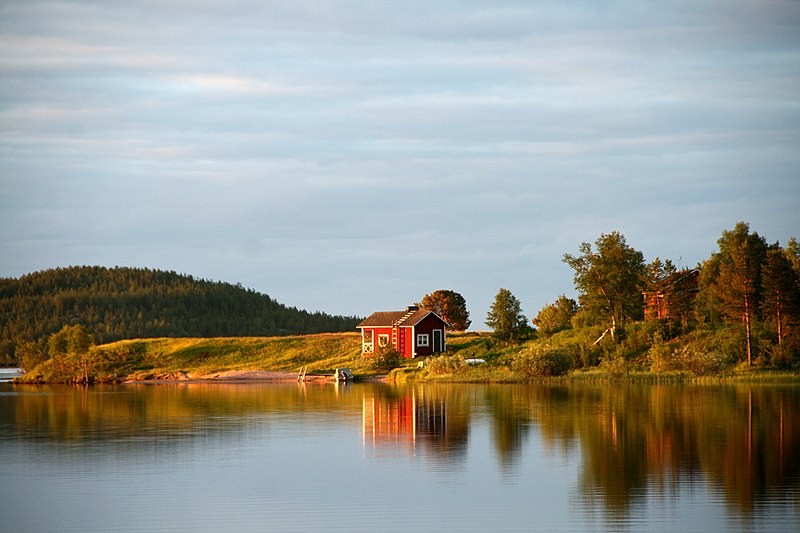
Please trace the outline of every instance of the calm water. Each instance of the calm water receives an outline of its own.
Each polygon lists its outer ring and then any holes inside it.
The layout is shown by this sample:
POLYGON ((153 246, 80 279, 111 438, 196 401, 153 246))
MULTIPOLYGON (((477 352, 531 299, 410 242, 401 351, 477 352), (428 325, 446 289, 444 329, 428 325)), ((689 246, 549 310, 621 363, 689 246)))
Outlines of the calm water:
POLYGON ((299 530, 460 531, 798 531, 800 525, 800 387, 758 386, 435 386, 251 384, 175 384, 80 387, 34 387, 0 384, 0 531, 276 531, 299 530))

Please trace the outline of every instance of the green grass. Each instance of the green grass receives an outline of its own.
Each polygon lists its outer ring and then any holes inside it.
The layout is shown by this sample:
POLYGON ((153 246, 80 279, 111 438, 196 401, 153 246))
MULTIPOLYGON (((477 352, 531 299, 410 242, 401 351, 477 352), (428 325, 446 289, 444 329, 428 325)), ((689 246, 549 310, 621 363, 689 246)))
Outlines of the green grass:
MULTIPOLYGON (((499 345, 486 333, 465 333, 449 334, 447 356, 455 361, 471 358, 485 359, 486 363, 478 365, 442 365, 418 366, 425 359, 403 360, 399 368, 389 373, 388 379, 398 382, 499 383, 530 381, 567 382, 622 381, 646 383, 726 381, 767 383, 774 382, 800 381, 800 371, 737 366, 725 332, 695 333, 663 344, 659 352, 663 364, 654 367, 647 342, 650 331, 637 331, 630 327, 628 339, 616 345, 591 348, 596 331, 567 331, 519 345, 499 345), (567 374, 555 377, 524 377, 513 370, 515 357, 537 349, 558 350, 572 355, 575 365, 567 374)), ((370 359, 361 358, 360 336, 357 332, 284 337, 189 338, 140 339, 117 342, 94 347, 89 354, 65 356, 47 360, 19 380, 25 382, 107 382, 185 376, 191 378, 199 378, 221 372, 255 370, 297 372, 306 365, 308 374, 331 374, 335 368, 350 367, 357 376, 373 376, 378 373, 370 367, 370 359)))
POLYGON ((261 370, 295 372, 307 365, 307 373, 332 373, 335 368, 350 367, 357 373, 368 373, 367 366, 361 355, 360 336, 356 333, 343 333, 285 337, 187 338, 143 339, 120 341, 94 347, 89 354, 82 356, 74 355, 50 359, 27 374, 21 381, 64 382, 82 381, 86 378, 91 382, 116 381, 128 379, 147 379, 168 375, 183 374, 197 378, 214 373, 239 370, 261 370))

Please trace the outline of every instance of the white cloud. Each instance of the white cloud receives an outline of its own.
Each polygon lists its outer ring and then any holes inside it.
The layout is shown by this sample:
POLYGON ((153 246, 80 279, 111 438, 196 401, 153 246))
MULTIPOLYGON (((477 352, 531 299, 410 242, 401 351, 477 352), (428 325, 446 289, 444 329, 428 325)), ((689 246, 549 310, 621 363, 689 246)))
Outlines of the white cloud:
POLYGON ((794 2, 669 2, 665 4, 529 2, 251 2, 5 3, 0 11, 0 224, 4 237, 0 276, 74 263, 132 264, 172 269, 248 285, 300 307, 359 313, 409 303, 442 285, 467 295, 478 327, 499 286, 512 288, 531 314, 571 286, 571 275, 560 258, 603 232, 621 230, 633 247, 691 265, 710 254, 721 231, 744 219, 771 241, 797 234, 796 200, 800 198, 800 112, 797 103, 800 7, 794 2))

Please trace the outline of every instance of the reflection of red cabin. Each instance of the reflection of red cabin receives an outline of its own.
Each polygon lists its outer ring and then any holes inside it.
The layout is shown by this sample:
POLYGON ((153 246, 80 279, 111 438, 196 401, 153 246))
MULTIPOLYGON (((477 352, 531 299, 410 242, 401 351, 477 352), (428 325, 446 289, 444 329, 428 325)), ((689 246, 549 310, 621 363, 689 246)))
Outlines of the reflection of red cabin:
POLYGON ((365 447, 377 448, 384 445, 413 449, 417 447, 419 441, 436 442, 447 445, 446 431, 447 425, 445 403, 442 398, 427 400, 423 391, 412 389, 398 397, 377 395, 366 393, 362 401, 362 434, 365 447))
POLYGON ((404 358, 412 358, 446 351, 446 343, 445 332, 448 324, 434 312, 417 306, 409 306, 403 311, 377 312, 372 314, 357 326, 362 332, 362 354, 366 356, 374 354, 376 349, 393 345, 404 358))

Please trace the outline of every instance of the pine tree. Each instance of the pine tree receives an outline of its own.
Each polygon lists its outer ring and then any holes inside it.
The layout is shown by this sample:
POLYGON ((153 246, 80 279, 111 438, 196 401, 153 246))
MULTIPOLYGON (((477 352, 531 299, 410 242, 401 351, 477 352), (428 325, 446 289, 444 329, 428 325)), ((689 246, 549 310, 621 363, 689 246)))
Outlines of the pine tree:
POLYGON ((527 329, 527 318, 522 314, 520 301, 508 290, 501 288, 497 294, 494 303, 491 307, 486 319, 486 325, 493 329, 495 337, 504 342, 510 343, 518 340, 522 338, 527 329))
POLYGON ((756 233, 750 233, 748 224, 740 221, 732 231, 724 231, 718 242, 719 251, 704 263, 701 279, 701 300, 706 307, 705 314, 712 315, 716 312, 729 319, 743 324, 745 331, 745 348, 749 366, 753 361, 753 328, 758 316, 761 293, 761 266, 765 260, 768 247, 765 240, 756 233))
POLYGON ((784 340, 790 333, 789 328, 798 322, 798 314, 800 314, 800 281, 789 260, 786 250, 772 249, 767 252, 767 258, 762 270, 762 284, 763 294, 762 307, 765 319, 775 324, 777 349, 777 361, 782 364, 788 363, 784 349, 784 340))

